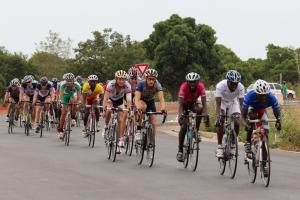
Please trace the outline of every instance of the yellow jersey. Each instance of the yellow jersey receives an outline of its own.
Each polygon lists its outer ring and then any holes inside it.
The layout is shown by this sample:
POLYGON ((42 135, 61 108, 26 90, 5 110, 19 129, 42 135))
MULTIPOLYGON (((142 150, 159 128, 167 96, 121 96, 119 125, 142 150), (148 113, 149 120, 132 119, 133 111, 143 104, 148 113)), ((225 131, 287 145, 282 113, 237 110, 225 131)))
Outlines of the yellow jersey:
POLYGON ((89 99, 94 99, 98 97, 100 95, 104 93, 104 90, 100 83, 97 83, 95 89, 92 91, 88 82, 85 82, 83 86, 82 93, 83 93, 87 94, 86 98, 89 99))

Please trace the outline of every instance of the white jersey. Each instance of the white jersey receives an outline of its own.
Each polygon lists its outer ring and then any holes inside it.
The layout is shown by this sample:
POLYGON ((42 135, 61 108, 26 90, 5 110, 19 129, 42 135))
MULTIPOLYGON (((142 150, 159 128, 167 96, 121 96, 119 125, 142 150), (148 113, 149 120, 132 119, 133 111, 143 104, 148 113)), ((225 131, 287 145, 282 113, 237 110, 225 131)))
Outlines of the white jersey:
POLYGON ((238 85, 235 91, 231 92, 227 85, 227 81, 226 79, 219 82, 216 87, 216 92, 215 97, 221 97, 223 101, 227 103, 236 101, 237 99, 235 98, 243 98, 245 93, 245 89, 242 83, 238 83, 238 85))
POLYGON ((116 87, 116 81, 115 79, 111 81, 107 84, 106 91, 110 92, 110 94, 109 98, 115 101, 120 99, 125 97, 123 96, 128 93, 131 93, 131 86, 129 82, 127 81, 126 80, 124 86, 117 94, 116 87))

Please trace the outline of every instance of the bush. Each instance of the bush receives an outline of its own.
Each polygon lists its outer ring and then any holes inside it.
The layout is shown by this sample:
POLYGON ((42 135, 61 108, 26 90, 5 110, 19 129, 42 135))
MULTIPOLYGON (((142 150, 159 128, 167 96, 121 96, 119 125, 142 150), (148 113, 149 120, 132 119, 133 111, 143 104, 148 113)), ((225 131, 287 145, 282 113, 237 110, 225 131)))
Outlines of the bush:
POLYGON ((297 113, 296 113, 291 110, 287 110, 282 118, 283 122, 283 125, 282 130, 280 136, 280 143, 279 143, 281 147, 285 147, 290 149, 293 150, 300 150, 300 128, 299 119, 297 119, 297 113))

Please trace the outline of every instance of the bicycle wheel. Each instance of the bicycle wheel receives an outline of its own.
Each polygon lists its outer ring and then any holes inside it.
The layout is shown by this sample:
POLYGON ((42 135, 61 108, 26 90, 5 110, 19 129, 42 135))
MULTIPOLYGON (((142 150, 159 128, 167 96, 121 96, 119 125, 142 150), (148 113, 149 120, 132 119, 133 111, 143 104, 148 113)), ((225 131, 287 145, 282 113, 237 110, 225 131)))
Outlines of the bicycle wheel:
POLYGON ((125 150, 125 154, 128 155, 129 153, 129 139, 130 125, 130 120, 127 120, 126 126, 125 129, 125 133, 124 138, 125 138, 124 142, 125 150))
POLYGON ((141 131, 142 137, 140 141, 136 141, 136 152, 139 166, 140 165, 141 165, 143 161, 145 148, 146 148, 147 141, 147 137, 145 135, 144 131, 141 131))
POLYGON ((80 127, 81 113, 82 112, 77 111, 76 119, 76 123, 77 127, 80 127))
POLYGON ((27 113, 25 116, 25 123, 24 128, 26 137, 27 136, 29 136, 30 124, 30 115, 27 113))
MULTIPOLYGON (((146 133, 147 137, 146 150, 147 150, 146 157, 147 163, 149 167, 152 167, 153 163, 154 163, 155 149, 155 140, 151 141, 151 137, 153 133, 153 130, 151 126, 147 129, 147 135, 146 133), (152 144, 153 142, 154 144, 152 144)), ((154 138, 154 135, 153 136, 154 138)))
POLYGON ((95 143, 95 138, 96 126, 95 117, 92 117, 92 122, 91 131, 89 135, 89 141, 90 139, 89 143, 89 146, 93 148, 95 143))
POLYGON ((135 128, 135 123, 134 119, 132 120, 131 121, 130 126, 129 139, 128 143, 129 145, 128 150, 129 148, 129 156, 131 156, 133 151, 134 141, 134 137, 136 126, 135 128))
POLYGON ((42 111, 41 117, 40 121, 41 120, 39 127, 40 125, 40 139, 42 137, 43 133, 43 129, 44 125, 43 127, 45 118, 45 113, 46 112, 42 111))
POLYGON ((184 160, 183 162, 184 168, 187 168, 189 161, 190 145, 190 141, 189 136, 190 138, 190 132, 188 131, 187 130, 186 137, 183 148, 183 156, 184 160))
POLYGON ((238 142, 236 133, 233 129, 227 140, 227 144, 229 147, 228 165, 229 169, 230 177, 233 179, 235 176, 237 168, 238 158, 238 142))
POLYGON ((47 111, 45 115, 45 119, 44 117, 45 121, 45 123, 44 123, 46 126, 46 130, 49 131, 50 131, 50 125, 49 116, 49 112, 47 111))
POLYGON ((256 145, 257 147, 256 142, 252 142, 251 146, 252 152, 248 155, 246 155, 246 161, 245 161, 247 165, 248 173, 250 180, 251 183, 254 183, 256 179, 257 173, 257 165, 256 156, 257 152, 256 145))
POLYGON ((71 125, 71 116, 69 112, 67 115, 67 119, 65 123, 66 123, 66 128, 64 133, 65 133, 64 139, 65 141, 65 145, 68 146, 69 146, 70 139, 71 125))
POLYGON ((199 136, 196 130, 194 130, 191 132, 193 137, 191 138, 190 143, 190 150, 189 154, 190 166, 193 171, 195 171, 197 168, 198 161, 199 149, 199 136))
POLYGON ((108 156, 107 155, 108 160, 110 160, 112 153, 112 151, 111 142, 112 144, 111 140, 112 142, 111 138, 111 134, 112 130, 111 126, 109 126, 105 133, 105 138, 106 136, 105 140, 106 140, 105 142, 107 150, 108 156))
POLYGON ((112 161, 115 162, 117 153, 118 143, 117 129, 117 125, 115 123, 113 126, 112 137, 113 135, 112 139, 112 143, 111 141, 112 145, 111 147, 112 149, 112 157, 113 155, 112 161))
POLYGON ((263 158, 261 158, 260 165, 261 176, 265 187, 268 187, 270 182, 271 170, 271 162, 270 157, 269 146, 268 137, 265 136, 264 139, 264 141, 261 148, 262 151, 266 151, 266 160, 263 160, 263 158), (268 172, 268 174, 264 174, 263 170, 264 170, 265 167, 268 172), (262 149, 265 148, 264 150, 262 149))

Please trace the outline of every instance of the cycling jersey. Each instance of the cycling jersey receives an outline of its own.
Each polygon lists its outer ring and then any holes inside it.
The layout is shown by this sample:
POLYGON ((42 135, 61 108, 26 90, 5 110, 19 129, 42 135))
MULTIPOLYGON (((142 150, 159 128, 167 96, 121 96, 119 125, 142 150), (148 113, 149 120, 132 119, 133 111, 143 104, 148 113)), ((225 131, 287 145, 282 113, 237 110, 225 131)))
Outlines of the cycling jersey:
POLYGON ((88 94, 86 96, 87 99, 94 99, 100 95, 104 93, 104 90, 100 83, 97 83, 94 89, 95 90, 92 90, 89 83, 87 81, 86 84, 85 82, 83 86, 82 93, 88 94))
POLYGON ((148 101, 149 101, 153 100, 156 93, 160 91, 162 91, 162 87, 158 80, 156 80, 153 87, 149 87, 147 84, 146 80, 143 80, 139 82, 136 87, 136 91, 140 91, 141 93, 141 100, 148 101))
POLYGON ((275 96, 271 93, 268 94, 267 97, 266 101, 262 102, 259 102, 258 99, 258 95, 252 90, 244 97, 243 108, 243 109, 248 110, 249 107, 251 107, 255 109, 255 110, 259 110, 269 108, 267 107, 272 107, 273 111, 276 113, 280 112, 279 111, 279 105, 277 100, 275 96))
POLYGON ((198 83, 194 92, 191 92, 187 82, 183 82, 185 83, 182 83, 179 90, 178 97, 183 98, 183 103, 184 105, 196 103, 199 97, 206 96, 205 89, 205 87, 203 83, 201 82, 198 83))
POLYGON ((113 80, 109 82, 107 86, 105 91, 110 92, 110 94, 109 98, 114 101, 118 100, 124 97, 125 94, 130 93, 131 93, 131 86, 128 81, 125 81, 125 83, 123 87, 122 87, 118 93, 117 94, 116 84, 116 80, 113 80))
POLYGON ((9 93, 10 93, 10 97, 12 97, 16 102, 19 101, 19 96, 21 88, 20 87, 16 87, 16 88, 14 91, 10 85, 9 87, 7 87, 5 91, 9 93))
POLYGON ((215 97, 221 97, 222 99, 222 101, 229 102, 233 102, 237 97, 240 98, 244 98, 244 88, 243 84, 239 83, 235 91, 231 92, 227 84, 227 80, 223 80, 217 84, 216 89, 215 97))
POLYGON ((78 94, 76 93, 81 91, 81 87, 80 87, 79 83, 75 82, 74 83, 71 87, 66 84, 66 81, 62 81, 61 83, 60 81, 60 86, 59 90, 64 92, 63 96, 61 97, 62 99, 62 103, 68 103, 72 97, 76 95, 76 94, 78 94))
POLYGON ((34 96, 34 93, 37 86, 37 84, 32 82, 32 85, 30 86, 27 85, 27 83, 24 83, 20 86, 22 86, 21 89, 21 93, 25 93, 27 96, 32 97, 34 96))
POLYGON ((36 94, 41 97, 45 97, 49 96, 52 91, 53 93, 54 88, 49 83, 46 85, 47 86, 43 88, 41 84, 38 84, 36 88, 35 93, 36 94))

